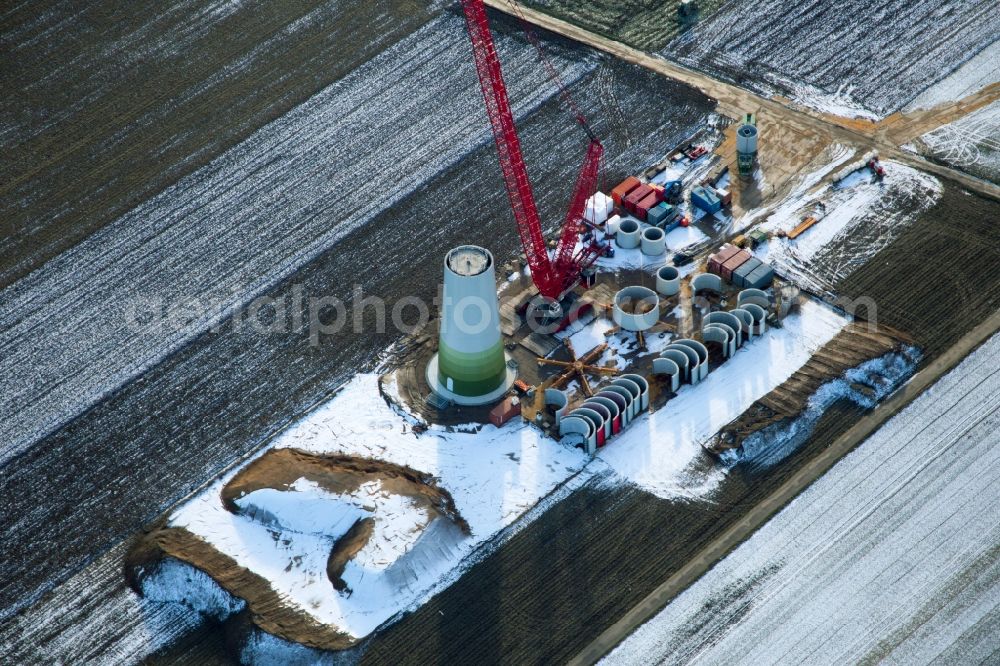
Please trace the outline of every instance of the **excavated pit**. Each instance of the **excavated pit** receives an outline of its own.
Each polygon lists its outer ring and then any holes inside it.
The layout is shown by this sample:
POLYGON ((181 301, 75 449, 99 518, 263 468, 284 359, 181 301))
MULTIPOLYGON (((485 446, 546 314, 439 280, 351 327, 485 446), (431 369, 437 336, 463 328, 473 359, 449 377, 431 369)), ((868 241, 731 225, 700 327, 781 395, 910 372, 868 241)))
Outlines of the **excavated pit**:
MULTIPOLYGON (((127 581, 136 593, 143 595, 143 579, 156 574, 167 557, 175 559, 206 573, 226 592, 245 601, 252 622, 266 632, 310 647, 327 650, 342 650, 353 646, 360 640, 334 626, 321 623, 283 598, 266 579, 242 566, 208 542, 184 528, 160 524, 139 538, 127 556, 125 566, 127 581)), ((348 495, 367 483, 378 481, 383 492, 405 496, 429 516, 421 530, 438 517, 449 521, 469 535, 469 525, 458 511, 451 495, 430 476, 407 466, 353 456, 315 454, 296 449, 282 448, 269 451, 237 473, 221 490, 220 499, 227 510, 248 520, 261 520, 254 510, 241 507, 237 500, 259 490, 269 489, 295 493, 294 484, 305 479, 335 496, 348 495)), ((348 587, 342 577, 345 568, 372 539, 376 522, 371 516, 357 519, 348 530, 334 542, 327 560, 327 575, 331 583, 330 595, 343 593, 348 587)))

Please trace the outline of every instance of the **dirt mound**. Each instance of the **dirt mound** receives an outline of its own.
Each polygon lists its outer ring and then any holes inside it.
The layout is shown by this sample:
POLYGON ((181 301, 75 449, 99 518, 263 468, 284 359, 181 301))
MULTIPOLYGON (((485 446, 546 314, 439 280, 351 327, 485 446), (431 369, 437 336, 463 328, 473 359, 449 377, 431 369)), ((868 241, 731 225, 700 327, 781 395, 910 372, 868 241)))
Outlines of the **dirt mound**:
MULTIPOLYGON (((143 578, 156 574, 165 558, 174 558, 203 571, 230 594, 245 601, 252 622, 266 632, 312 647, 327 650, 340 650, 353 646, 359 640, 331 625, 324 625, 290 604, 277 593, 267 579, 244 567, 206 541, 183 528, 160 525, 140 538, 127 556, 125 564, 127 583, 141 596, 143 578)), ((412 468, 382 461, 343 455, 319 455, 296 449, 276 449, 268 452, 242 469, 221 491, 222 502, 228 511, 253 519, 252 512, 236 504, 239 498, 262 488, 293 492, 292 485, 304 478, 336 495, 349 494, 367 482, 378 481, 385 492, 407 496, 433 518, 445 517, 468 535, 470 527, 459 513, 450 494, 438 485, 433 477, 412 468)), ((348 588, 342 577, 345 567, 370 542, 376 523, 370 516, 357 520, 348 531, 335 542, 328 557, 327 571, 334 595, 348 588)))
POLYGON ((706 447, 710 452, 717 453, 727 450, 739 448, 747 437, 777 422, 797 416, 805 409, 808 400, 824 383, 841 376, 849 369, 893 351, 910 342, 909 338, 900 332, 882 327, 873 329, 865 322, 855 322, 846 327, 812 356, 806 364, 793 373, 790 378, 755 402, 738 418, 723 428, 706 447))
POLYGON ((145 577, 155 575, 164 559, 171 557, 195 567, 208 575, 230 594, 246 601, 251 621, 262 630, 315 648, 332 650, 349 648, 356 643, 356 639, 334 627, 316 622, 306 614, 288 607, 285 601, 263 577, 237 564, 234 560, 186 529, 168 527, 154 530, 142 537, 128 555, 125 562, 126 578, 130 586, 137 594, 142 595, 142 582, 145 577))
POLYGON ((322 455, 291 448, 283 448, 269 451, 239 472, 222 490, 221 497, 227 509, 236 514, 243 513, 236 500, 254 491, 267 488, 286 491, 299 479, 308 479, 332 494, 349 494, 369 481, 379 481, 385 491, 410 497, 418 506, 426 507, 435 515, 444 516, 458 525, 464 533, 469 533, 469 526, 459 513, 450 494, 438 486, 433 477, 412 468, 382 461, 343 455, 322 455))

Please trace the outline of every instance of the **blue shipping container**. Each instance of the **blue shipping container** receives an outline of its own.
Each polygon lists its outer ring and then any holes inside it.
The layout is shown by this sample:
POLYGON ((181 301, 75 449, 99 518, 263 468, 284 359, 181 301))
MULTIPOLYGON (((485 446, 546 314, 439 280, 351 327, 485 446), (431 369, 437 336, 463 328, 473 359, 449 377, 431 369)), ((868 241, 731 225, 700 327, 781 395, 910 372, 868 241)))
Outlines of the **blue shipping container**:
POLYGON ((722 203, 718 196, 713 192, 701 186, 692 189, 691 194, 691 204, 710 214, 717 212, 722 209, 722 203))

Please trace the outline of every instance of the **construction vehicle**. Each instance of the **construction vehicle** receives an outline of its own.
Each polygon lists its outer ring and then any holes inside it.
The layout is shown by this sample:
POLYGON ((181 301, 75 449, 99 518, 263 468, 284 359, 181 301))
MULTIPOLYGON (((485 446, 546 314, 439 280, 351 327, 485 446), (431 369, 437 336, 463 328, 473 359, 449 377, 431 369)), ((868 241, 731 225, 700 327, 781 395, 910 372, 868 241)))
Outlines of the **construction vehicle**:
POLYGON ((526 259, 531 271, 531 277, 541 297, 536 306, 549 317, 562 317, 562 309, 558 302, 576 285, 583 270, 592 263, 603 250, 597 242, 582 244, 580 250, 576 250, 583 222, 586 202, 594 193, 604 148, 573 101, 526 20, 521 17, 522 28, 538 50, 550 77, 557 86, 561 98, 589 139, 583 166, 578 176, 569 207, 552 257, 547 249, 540 219, 523 155, 500 64, 483 0, 461 0, 481 90, 492 130, 506 190, 526 259))
POLYGON ((681 180, 672 180, 663 184, 664 200, 668 203, 675 205, 681 203, 683 196, 683 184, 681 180))
POLYGON ((692 256, 685 253, 679 253, 674 254, 672 258, 672 262, 676 267, 680 267, 685 265, 689 263, 693 260, 692 256))
POLYGON ((684 149, 683 153, 689 160, 694 161, 705 155, 708 151, 704 146, 697 146, 690 144, 684 149))
POLYGON ((876 182, 883 180, 885 176, 885 170, 880 163, 878 155, 876 154, 869 159, 866 165, 874 174, 876 182))
POLYGON ((750 231, 747 235, 747 239, 750 245, 751 249, 755 249, 768 240, 768 234, 765 232, 758 229, 750 231))

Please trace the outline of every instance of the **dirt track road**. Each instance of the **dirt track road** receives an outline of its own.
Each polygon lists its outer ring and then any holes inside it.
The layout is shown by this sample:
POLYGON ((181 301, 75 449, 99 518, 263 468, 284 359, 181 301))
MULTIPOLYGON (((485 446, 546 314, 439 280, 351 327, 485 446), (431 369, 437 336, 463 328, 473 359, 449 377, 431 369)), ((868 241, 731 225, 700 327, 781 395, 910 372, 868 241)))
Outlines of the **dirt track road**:
MULTIPOLYGON (((901 144, 1000 99, 1000 85, 992 85, 960 102, 910 114, 896 113, 879 122, 847 118, 817 112, 782 99, 770 99, 659 57, 604 37, 547 14, 521 6, 519 10, 523 18, 536 26, 590 46, 674 80, 686 83, 718 101, 721 111, 736 118, 746 112, 764 113, 778 121, 793 134, 816 134, 865 149, 877 148, 881 155, 957 182, 968 189, 1000 201, 1000 186, 982 180, 899 149, 901 144)), ((503 0, 485 0, 485 4, 499 11, 512 14, 511 5, 503 0)))
MULTIPOLYGON (((819 135, 864 149, 878 148, 881 155, 957 182, 968 189, 1000 201, 1000 187, 899 149, 900 144, 1000 99, 1000 85, 994 84, 960 102, 910 114, 896 113, 877 123, 834 116, 791 105, 787 100, 769 99, 695 71, 595 34, 549 15, 522 7, 523 17, 537 26, 583 43, 672 79, 688 84, 717 100, 721 111, 736 118, 745 111, 764 112, 794 133, 819 135)), ((685 589, 850 451, 1000 328, 1000 311, 984 321, 919 373, 900 391, 864 418, 755 507, 741 520, 705 547, 701 552, 601 634, 569 663, 581 665, 595 663, 638 627, 654 616, 674 597, 685 589)), ((484 0, 498 11, 510 13, 510 7, 499 0, 484 0)))

